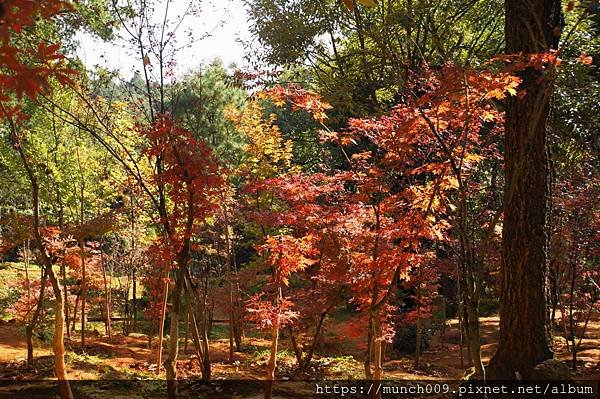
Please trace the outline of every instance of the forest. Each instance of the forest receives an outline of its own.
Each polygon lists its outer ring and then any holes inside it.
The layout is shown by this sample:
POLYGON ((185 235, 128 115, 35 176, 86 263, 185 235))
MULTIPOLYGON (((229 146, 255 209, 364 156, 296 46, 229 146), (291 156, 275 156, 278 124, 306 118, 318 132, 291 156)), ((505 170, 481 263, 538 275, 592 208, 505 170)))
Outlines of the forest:
POLYGON ((600 378, 600 4, 595 0, 63 0, 0 0, 0 398, 255 398, 516 397, 597 398, 600 378), (248 31, 238 63, 204 59, 203 40, 221 35, 196 21, 224 24, 228 21, 207 21, 206 8, 210 6, 243 12, 248 31), (128 53, 134 64, 130 69, 87 63, 78 49, 83 35, 128 53), (508 393, 499 389, 501 383, 519 390, 508 393))

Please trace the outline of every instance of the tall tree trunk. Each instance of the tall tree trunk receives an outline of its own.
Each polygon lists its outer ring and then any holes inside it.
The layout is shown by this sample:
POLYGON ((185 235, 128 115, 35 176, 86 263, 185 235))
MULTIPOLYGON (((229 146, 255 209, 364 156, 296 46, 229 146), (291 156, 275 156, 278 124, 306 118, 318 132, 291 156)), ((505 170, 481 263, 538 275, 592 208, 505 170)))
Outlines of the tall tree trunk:
POLYGON ((467 342, 469 350, 470 359, 477 376, 485 378, 485 372, 481 355, 481 348, 480 333, 478 304, 473 302, 480 301, 473 298, 467 302, 466 310, 468 314, 467 321, 467 342))
POLYGON ((82 277, 81 286, 81 346, 82 352, 85 348, 85 335, 86 313, 85 307, 86 291, 86 273, 85 250, 85 246, 83 240, 80 242, 81 254, 82 277))
POLYGON ((59 391, 62 399, 72 399, 72 394, 66 371, 65 358, 64 333, 65 333, 64 306, 64 302, 59 284, 50 266, 48 271, 48 275, 52 285, 55 297, 55 309, 54 332, 53 346, 55 367, 55 373, 59 383, 59 391))
MULTIPOLYGON (((273 383, 275 379, 275 375, 276 361, 278 346, 280 323, 279 313, 278 312, 273 323, 271 340, 270 355, 267 365, 266 372, 266 386, 264 398, 267 399, 271 399, 272 393, 273 383)), ((281 302, 282 298, 282 292, 281 287, 279 287, 276 301, 278 306, 281 302)))
POLYGON ((212 372, 211 366, 210 349, 208 335, 208 327, 207 314, 205 309, 206 307, 204 304, 203 308, 202 319, 202 334, 201 341, 203 348, 203 372, 202 374, 204 379, 210 380, 212 372))
MULTIPOLYGON (((529 378, 534 365, 553 357, 550 320, 548 308, 549 299, 547 254, 548 248, 548 232, 547 225, 550 195, 550 162, 547 141, 549 126, 550 101, 553 90, 552 67, 545 71, 528 68, 518 74, 523 79, 520 89, 525 90, 525 96, 514 96, 507 99, 505 123, 505 167, 504 220, 502 238, 500 333, 498 350, 490 362, 488 377, 494 379, 514 379, 517 372, 525 379, 529 378)), ((505 25, 506 53, 511 54, 544 52, 557 47, 562 16, 560 0, 505 0, 505 25)))
POLYGON ((241 347, 241 337, 239 337, 239 330, 238 321, 236 317, 235 307, 234 290, 232 278, 232 274, 234 267, 234 256, 232 239, 231 235, 228 211, 227 205, 224 205, 225 236, 226 264, 227 264, 226 277, 228 293, 229 338, 229 363, 233 362, 234 348, 234 344, 239 351, 241 347))
POLYGON ((314 352, 321 336, 323 329, 324 322, 329 312, 333 307, 331 304, 324 312, 322 312, 313 337, 311 345, 304 359, 303 363, 301 367, 302 370, 307 370, 314 354, 314 352))
POLYGON ((417 317, 415 327, 415 356, 414 367, 417 368, 420 366, 421 344, 421 325, 420 310, 420 306, 421 305, 417 304, 417 317))
POLYGON ((34 329, 41 319, 41 315, 44 304, 45 290, 47 278, 47 269, 43 268, 40 283, 40 291, 35 311, 26 327, 27 355, 27 367, 33 367, 34 363, 33 349, 33 331, 34 329))
POLYGON ((373 370, 373 386, 371 392, 370 398, 373 399, 381 398, 380 385, 382 377, 382 346, 383 336, 379 311, 377 309, 373 315, 373 361, 374 365, 373 370))
POLYGON ((210 348, 208 337, 207 319, 206 312, 206 307, 207 294, 205 289, 204 295, 201 297, 192 282, 191 276, 188 268, 186 271, 186 291, 190 294, 190 298, 195 299, 198 313, 200 317, 200 323, 202 330, 198 332, 198 326, 196 318, 196 314, 193 310, 191 314, 192 320, 192 331, 194 339, 199 343, 194 342, 198 347, 198 352, 201 356, 202 376, 202 380, 210 380, 211 376, 211 371, 210 348))
POLYGON ((372 314, 370 311, 369 316, 367 335, 367 346, 365 356, 364 365, 365 379, 370 380, 374 377, 371 369, 372 355, 373 331, 373 325, 372 314))
POLYGON ((184 348, 184 353, 187 353, 188 351, 189 332, 190 326, 190 317, 191 307, 188 299, 186 302, 186 307, 185 314, 186 312, 185 327, 184 348))
POLYGON ((65 311, 65 323, 67 336, 70 340, 71 336, 71 331, 69 323, 70 319, 69 318, 69 311, 68 294, 67 287, 66 270, 66 266, 64 262, 65 261, 61 261, 60 266, 60 270, 62 282, 63 290, 63 295, 65 303, 64 307, 65 311))
POLYGON ((64 303, 60 286, 52 269, 52 261, 47 254, 43 239, 40 232, 40 201, 39 184, 34 171, 31 166, 28 158, 20 142, 16 126, 10 117, 9 119, 13 141, 16 143, 14 147, 18 152, 32 188, 33 218, 33 223, 32 228, 38 253, 37 255, 41 265, 45 268, 52 286, 55 297, 55 317, 53 347, 55 358, 55 374, 59 382, 59 392, 62 399, 72 399, 73 397, 67 377, 65 364, 64 331, 64 303))
MULTIPOLYGON (((177 374, 176 365, 179 348, 179 319, 181 311, 181 301, 185 275, 185 266, 181 267, 176 272, 176 284, 173 292, 172 299, 171 319, 170 323, 168 356, 164 363, 167 381, 167 391, 169 399, 174 399, 178 396, 177 383, 177 374)), ((185 265, 187 261, 178 263, 185 265)))
POLYGON ((302 368, 303 360, 302 352, 303 352, 296 338, 296 334, 293 327, 290 325, 288 325, 288 331, 290 335, 290 343, 291 341, 293 351, 296 358, 296 362, 299 368, 302 368))
MULTIPOLYGON (((169 288, 168 283, 165 279, 163 286, 163 298, 162 308, 159 320, 158 329, 157 345, 156 354, 156 363, 157 367, 156 370, 156 374, 159 375, 162 361, 163 342, 164 334, 164 326, 166 317, 168 294, 168 290, 169 288)), ((168 268, 165 272, 165 278, 169 277, 168 268)))
POLYGON ((79 291, 76 296, 74 305, 74 309, 72 322, 71 331, 74 332, 75 330, 77 319, 77 315, 78 305, 80 297, 80 291, 79 291))
POLYGON ((132 331, 135 332, 137 331, 137 282, 136 269, 134 266, 132 273, 132 291, 133 289, 132 296, 132 314, 133 320, 132 331))
POLYGON ((100 258, 103 277, 104 286, 105 294, 105 299, 104 303, 106 319, 105 323, 106 333, 110 339, 112 338, 111 323, 111 308, 110 304, 111 300, 111 284, 109 284, 109 280, 110 276, 107 276, 106 264, 104 260, 102 245, 100 247, 100 258))
POLYGON ((234 308, 232 275, 232 267, 230 237, 229 230, 229 226, 227 222, 225 228, 226 246, 226 257, 227 269, 226 274, 228 302, 229 333, 229 362, 232 363, 234 354, 234 341, 235 339, 234 326, 236 322, 234 315, 234 308))
POLYGON ((267 384, 266 386, 264 398, 267 399, 271 399, 272 395, 273 382, 275 378, 276 359, 278 347, 279 329, 279 320, 280 319, 276 318, 273 325, 271 341, 270 354, 269 359, 267 364, 266 375, 267 384))

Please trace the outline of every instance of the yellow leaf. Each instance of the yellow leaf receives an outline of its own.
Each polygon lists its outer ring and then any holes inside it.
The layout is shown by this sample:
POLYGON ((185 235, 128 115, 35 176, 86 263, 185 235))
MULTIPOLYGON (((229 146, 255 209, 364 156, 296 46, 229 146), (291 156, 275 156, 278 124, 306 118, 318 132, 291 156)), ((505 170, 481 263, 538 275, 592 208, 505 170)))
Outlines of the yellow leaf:
POLYGON ((375 7, 377 4, 376 0, 358 0, 358 2, 364 6, 369 7, 375 7))

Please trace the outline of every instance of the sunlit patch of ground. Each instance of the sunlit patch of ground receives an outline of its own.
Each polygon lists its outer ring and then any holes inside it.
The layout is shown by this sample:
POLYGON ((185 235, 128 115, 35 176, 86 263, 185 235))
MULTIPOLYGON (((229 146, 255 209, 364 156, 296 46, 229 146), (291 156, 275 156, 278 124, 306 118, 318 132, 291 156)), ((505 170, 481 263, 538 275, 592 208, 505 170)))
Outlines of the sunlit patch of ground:
MULTIPOLYGON (((75 386, 75 390, 85 397, 87 390, 98 393, 104 390, 116 398, 122 391, 126 398, 148 397, 148 392, 164 392, 164 382, 158 381, 156 386, 138 382, 164 378, 164 372, 158 377, 155 372, 155 349, 148 349, 148 338, 142 334, 132 334, 128 336, 117 334, 111 338, 91 334, 86 340, 85 351, 81 351, 79 339, 67 340, 67 361, 69 377, 75 380, 98 380, 90 386, 75 386), (123 383, 111 382, 122 379, 123 383)), ((329 331, 324 342, 320 344, 310 367, 303 373, 297 370, 295 357, 286 334, 282 337, 278 359, 277 378, 287 380, 362 379, 364 374, 362 361, 364 350, 360 338, 339 340, 333 332, 329 331)), ((415 367, 413 355, 394 353, 389 346, 385 349, 384 378, 392 380, 458 380, 463 376, 467 365, 467 352, 463 348, 463 366, 461 367, 457 322, 448 321, 444 336, 436 338, 431 347, 423 352, 419 366, 415 367)), ((233 363, 228 361, 229 342, 222 334, 211 341, 212 377, 214 381, 225 380, 255 380, 255 385, 246 386, 251 398, 254 391, 262 389, 265 367, 269 354, 269 341, 253 331, 246 339, 242 351, 234 353, 233 363)), ((35 342, 36 367, 27 370, 25 363, 26 345, 22 328, 12 324, 3 323, 0 327, 0 380, 37 380, 53 379, 53 358, 49 342, 35 342)), ((600 323, 596 318, 589 323, 587 332, 582 340, 575 377, 582 380, 599 379, 600 341, 600 323)), ((190 389, 201 389, 192 385, 201 378, 199 363, 194 357, 194 349, 190 339, 186 350, 182 339, 178 369, 179 375, 187 380, 190 389)), ((496 349, 499 317, 481 318, 482 353, 486 363, 496 349)), ((564 338, 556 334, 555 339, 556 357, 570 365, 571 356, 567 349, 564 338)), ((278 394, 285 396, 285 390, 291 389, 297 393, 308 388, 304 383, 294 387, 293 383, 286 383, 278 394)))

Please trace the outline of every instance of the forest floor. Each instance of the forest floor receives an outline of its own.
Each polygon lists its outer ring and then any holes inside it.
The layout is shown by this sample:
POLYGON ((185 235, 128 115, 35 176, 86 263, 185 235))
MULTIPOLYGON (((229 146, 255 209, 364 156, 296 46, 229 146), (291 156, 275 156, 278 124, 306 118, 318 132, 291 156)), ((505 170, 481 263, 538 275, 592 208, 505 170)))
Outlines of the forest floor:
MULTIPOLYGON (((154 360, 155 351, 147 348, 148 340, 144 334, 116 335, 111 339, 91 333, 86 339, 85 353, 80 350, 80 340, 67 341, 67 358, 69 379, 86 381, 87 385, 83 384, 74 387, 78 397, 102 398, 101 391, 111 391, 111 397, 117 398, 115 386, 128 398, 155 397, 164 390, 164 383, 156 380, 154 360), (128 381, 144 382, 140 385, 129 385, 128 381), (132 389, 139 397, 129 393, 132 389)), ((5 397, 2 393, 20 391, 19 397, 27 398, 46 397, 55 388, 48 386, 48 393, 38 386, 33 392, 28 381, 36 381, 40 384, 53 378, 53 360, 50 343, 37 341, 35 350, 36 368, 26 369, 26 344, 22 328, 4 321, 0 326, 0 397, 5 397), (5 387, 5 381, 15 381, 5 387)), ((413 355, 394 353, 387 349, 384 367, 384 378, 389 380, 436 381, 458 381, 463 377, 466 367, 461 367, 457 322, 450 320, 443 337, 436 337, 422 355, 419 367, 415 367, 413 355)), ((283 337, 278 358, 278 380, 342 380, 363 378, 361 342, 350 339, 341 340, 331 333, 326 335, 322 350, 330 356, 316 356, 308 373, 300 374, 294 368, 295 360, 287 339, 283 337)), ((263 380, 265 366, 268 356, 269 340, 256 336, 246 338, 244 350, 234 353, 234 363, 228 363, 228 338, 211 340, 212 379, 217 380, 263 380)), ((600 320, 592 320, 589 325, 578 355, 578 371, 574 373, 577 380, 600 380, 600 320)), ((486 363, 496 348, 499 317, 481 318, 482 347, 483 357, 486 363)), ((200 376, 200 369, 192 353, 193 347, 190 341, 186 352, 182 345, 178 369, 180 377, 195 382, 200 376)), ((566 347, 564 338, 555 335, 556 357, 569 365, 571 357, 566 347)), ((285 389, 292 390, 296 396, 302 389, 288 382, 285 389)), ((218 395, 213 397, 245 397, 249 396, 218 395)))

